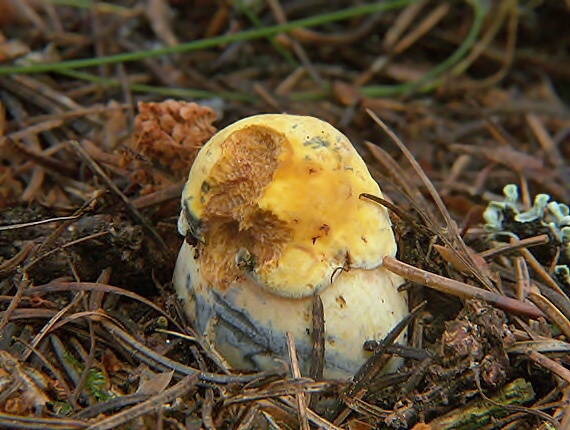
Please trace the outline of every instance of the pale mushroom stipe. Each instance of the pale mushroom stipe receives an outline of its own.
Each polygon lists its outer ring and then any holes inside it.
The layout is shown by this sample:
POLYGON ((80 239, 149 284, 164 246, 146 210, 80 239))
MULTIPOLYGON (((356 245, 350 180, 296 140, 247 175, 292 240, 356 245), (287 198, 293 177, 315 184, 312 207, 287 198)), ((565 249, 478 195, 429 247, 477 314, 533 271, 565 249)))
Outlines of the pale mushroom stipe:
MULTIPOLYGON (((371 353, 362 349, 365 341, 382 339, 408 312, 406 293, 396 291, 403 279, 381 267, 383 256, 395 256, 396 244, 387 210, 379 204, 358 197, 362 192, 382 196, 379 186, 372 178, 364 162, 347 138, 330 124, 313 117, 282 114, 268 114, 245 118, 218 132, 201 149, 192 167, 182 195, 178 231, 187 238, 181 248, 176 265, 173 283, 195 328, 234 369, 262 370, 277 366, 276 360, 288 361, 286 331, 293 334, 302 372, 308 371, 311 352, 312 296, 319 292, 323 303, 325 323, 325 353, 324 376, 331 378, 350 378, 371 353)), ((394 359, 390 366, 393 371, 400 363, 394 359)), ((405 333, 398 342, 405 343, 405 333)))

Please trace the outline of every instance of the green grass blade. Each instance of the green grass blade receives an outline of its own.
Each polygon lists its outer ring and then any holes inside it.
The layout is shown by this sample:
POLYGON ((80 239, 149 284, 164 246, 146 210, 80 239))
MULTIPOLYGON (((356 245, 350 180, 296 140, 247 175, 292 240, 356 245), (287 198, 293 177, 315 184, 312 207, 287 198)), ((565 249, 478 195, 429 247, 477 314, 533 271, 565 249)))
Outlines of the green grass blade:
POLYGON ((23 66, 14 66, 0 67, 0 75, 5 75, 19 73, 32 73, 49 72, 66 69, 72 69, 90 67, 121 62, 135 61, 147 58, 194 51, 214 47, 232 42, 250 40, 269 37, 301 27, 305 28, 348 19, 355 17, 402 7, 417 0, 392 0, 353 7, 338 11, 298 20, 270 27, 249 30, 229 35, 224 35, 151 50, 132 52, 109 56, 94 58, 79 59, 55 63, 45 63, 23 66))

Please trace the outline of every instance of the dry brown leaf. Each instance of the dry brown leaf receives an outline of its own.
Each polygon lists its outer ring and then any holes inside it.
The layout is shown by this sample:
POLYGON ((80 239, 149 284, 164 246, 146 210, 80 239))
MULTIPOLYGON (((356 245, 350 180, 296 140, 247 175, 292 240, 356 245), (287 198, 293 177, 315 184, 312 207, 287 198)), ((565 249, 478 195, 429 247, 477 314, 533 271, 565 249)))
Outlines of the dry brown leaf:
POLYGON ((148 367, 144 367, 140 375, 140 379, 139 386, 135 394, 144 394, 153 395, 158 394, 162 392, 167 388, 171 381, 174 374, 173 370, 168 372, 156 373, 152 371, 148 367))
MULTIPOLYGON (((470 274, 471 272, 469 269, 457 255, 459 251, 454 251, 449 248, 445 246, 434 244, 433 247, 440 255, 445 261, 449 263, 457 270, 465 274, 470 274)), ((479 267, 482 271, 487 272, 488 268, 486 261, 480 256, 474 252, 470 253, 472 259, 479 267)))

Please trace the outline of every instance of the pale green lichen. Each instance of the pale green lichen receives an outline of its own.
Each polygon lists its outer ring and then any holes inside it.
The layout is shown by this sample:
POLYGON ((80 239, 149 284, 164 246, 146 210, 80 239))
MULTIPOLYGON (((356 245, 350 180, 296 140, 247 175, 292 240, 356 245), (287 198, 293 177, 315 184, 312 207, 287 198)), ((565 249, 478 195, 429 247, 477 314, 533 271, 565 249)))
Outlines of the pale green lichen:
POLYGON ((535 221, 539 221, 541 225, 548 227, 559 242, 568 245, 570 242, 570 208, 565 204, 559 203, 554 201, 550 202, 550 196, 546 194, 539 194, 535 197, 533 206, 529 209, 525 211, 519 211, 518 192, 516 185, 510 184, 504 187, 504 191, 505 199, 501 202, 493 201, 489 203, 483 215, 486 223, 485 229, 491 233, 512 234, 514 233, 506 230, 504 224, 509 212, 512 213, 512 220, 518 223, 529 223, 535 221))
POLYGON ((570 270, 567 266, 570 262, 570 209, 568 205, 554 201, 550 201, 550 196, 546 194, 539 194, 535 197, 532 208, 522 211, 520 207, 517 185, 509 184, 502 189, 505 196, 504 201, 493 201, 489 203, 483 215, 485 222, 485 230, 489 232, 494 239, 503 236, 517 237, 521 239, 545 233, 549 235, 551 242, 549 246, 553 249, 560 247, 561 251, 558 257, 555 273, 561 281, 570 285, 570 270))

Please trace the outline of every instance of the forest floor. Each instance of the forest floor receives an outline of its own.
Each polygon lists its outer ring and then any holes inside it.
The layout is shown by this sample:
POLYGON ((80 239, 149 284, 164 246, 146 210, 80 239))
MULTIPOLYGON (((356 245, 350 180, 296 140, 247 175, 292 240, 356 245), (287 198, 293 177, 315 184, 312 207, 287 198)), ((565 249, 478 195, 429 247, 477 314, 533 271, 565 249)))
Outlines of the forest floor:
POLYGON ((53 429, 184 429, 313 428, 362 430, 375 428, 456 429, 570 429, 570 214, 570 99, 570 2, 537 0, 469 1, 390 0, 368 4, 347 1, 69 0, 0 0, 0 428, 53 429), (216 130, 254 113, 285 113, 318 116, 349 136, 383 190, 399 242, 398 261, 390 268, 405 275, 412 315, 399 329, 408 328, 410 345, 396 345, 389 339, 372 346, 375 354, 352 381, 328 380, 309 375, 293 376, 284 370, 256 373, 224 368, 194 333, 170 282, 181 238, 177 231, 181 189, 198 150, 216 130), (394 375, 379 372, 391 354, 405 357, 405 365, 394 375))

